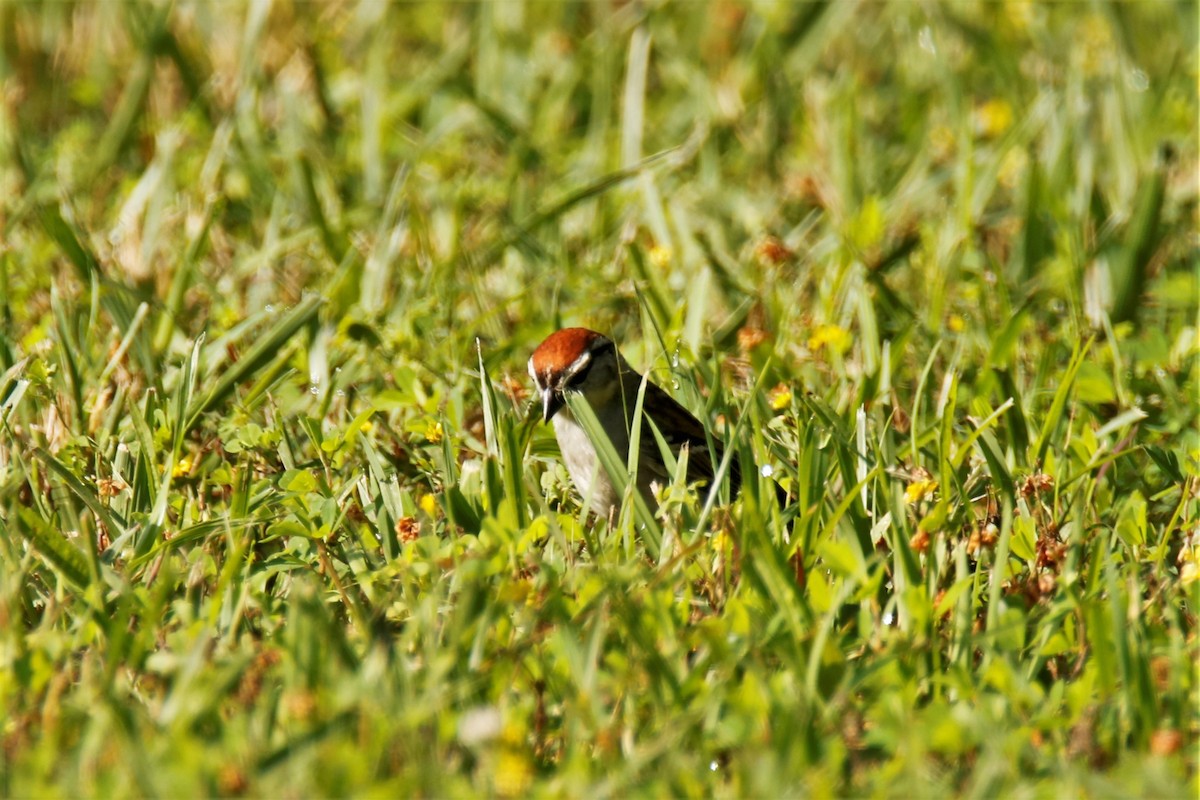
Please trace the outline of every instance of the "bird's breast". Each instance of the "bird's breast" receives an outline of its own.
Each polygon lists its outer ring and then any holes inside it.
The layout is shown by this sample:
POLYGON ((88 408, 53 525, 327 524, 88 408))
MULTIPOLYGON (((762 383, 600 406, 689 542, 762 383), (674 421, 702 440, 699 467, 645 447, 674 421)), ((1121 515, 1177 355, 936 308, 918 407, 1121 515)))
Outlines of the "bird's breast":
MULTIPOLYGON (((620 499, 617 495, 611 481, 598 461, 595 447, 585 431, 567 410, 563 409, 552 420, 563 459, 573 483, 583 499, 589 500, 593 509, 605 515, 611 507, 619 504, 620 499)), ((623 417, 619 420, 607 419, 605 415, 598 415, 601 425, 606 431, 623 463, 627 462, 629 439, 623 417)))

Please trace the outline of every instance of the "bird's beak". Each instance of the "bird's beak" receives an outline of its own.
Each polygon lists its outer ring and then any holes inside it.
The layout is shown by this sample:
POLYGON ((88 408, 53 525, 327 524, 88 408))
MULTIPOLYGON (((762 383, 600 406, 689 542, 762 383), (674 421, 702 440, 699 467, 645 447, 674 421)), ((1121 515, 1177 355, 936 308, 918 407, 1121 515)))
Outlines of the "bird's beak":
POLYGON ((542 389, 543 420, 548 423, 562 407, 564 405, 564 401, 561 395, 556 393, 550 388, 542 389))

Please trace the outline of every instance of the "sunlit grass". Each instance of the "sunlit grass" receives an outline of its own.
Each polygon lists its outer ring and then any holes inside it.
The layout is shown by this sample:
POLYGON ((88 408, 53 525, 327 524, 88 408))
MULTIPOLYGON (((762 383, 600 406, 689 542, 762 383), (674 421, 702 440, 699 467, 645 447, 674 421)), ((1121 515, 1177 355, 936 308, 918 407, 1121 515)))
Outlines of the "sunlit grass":
POLYGON ((554 794, 575 795, 1184 795, 1197 792, 1196 609, 1200 601, 1196 13, 1188 4, 566 4, 8 3, 0 5, 0 787, 4 795, 554 794), (674 482, 656 515, 636 494, 611 522, 583 514, 548 429, 527 413, 526 358, 543 336, 566 323, 594 326, 729 444, 746 480, 736 503, 674 482))

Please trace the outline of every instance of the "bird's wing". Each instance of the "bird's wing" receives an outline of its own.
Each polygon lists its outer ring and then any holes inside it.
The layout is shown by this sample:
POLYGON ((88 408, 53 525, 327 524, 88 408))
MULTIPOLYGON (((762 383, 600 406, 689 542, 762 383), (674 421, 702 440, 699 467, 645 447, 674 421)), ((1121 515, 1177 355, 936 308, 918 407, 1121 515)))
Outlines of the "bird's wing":
MULTIPOLYGON (((652 419, 667 443, 676 455, 684 445, 689 448, 687 481, 710 483, 715 472, 714 455, 718 462, 723 456, 723 445, 718 439, 713 439, 714 452, 710 454, 704 426, 686 409, 664 390, 647 380, 645 401, 643 407, 644 414, 652 419)), ((728 471, 731 485, 731 496, 737 496, 741 481, 740 469, 736 458, 731 461, 728 471)), ((643 438, 649 446, 658 446, 653 431, 643 422, 643 438)), ((668 479, 673 476, 663 476, 668 479)))

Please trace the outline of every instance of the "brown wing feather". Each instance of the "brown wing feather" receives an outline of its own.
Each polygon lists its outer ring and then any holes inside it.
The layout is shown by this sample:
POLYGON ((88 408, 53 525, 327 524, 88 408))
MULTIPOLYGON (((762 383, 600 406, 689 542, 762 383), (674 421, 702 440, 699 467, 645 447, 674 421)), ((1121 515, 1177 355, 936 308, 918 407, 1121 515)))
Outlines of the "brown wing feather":
MULTIPOLYGON (((680 448, 686 445, 689 449, 687 481, 710 483, 716 469, 710 453, 704 427, 693 415, 664 390, 647 380, 644 413, 651 417, 673 451, 677 454, 680 448)), ((736 458, 731 461, 729 471, 732 498, 737 495, 741 482, 740 468, 736 458)), ((723 444, 714 437, 714 454, 718 462, 724 456, 723 444)), ((649 426, 643 424, 643 435, 648 443, 655 442, 654 435, 649 426)))

